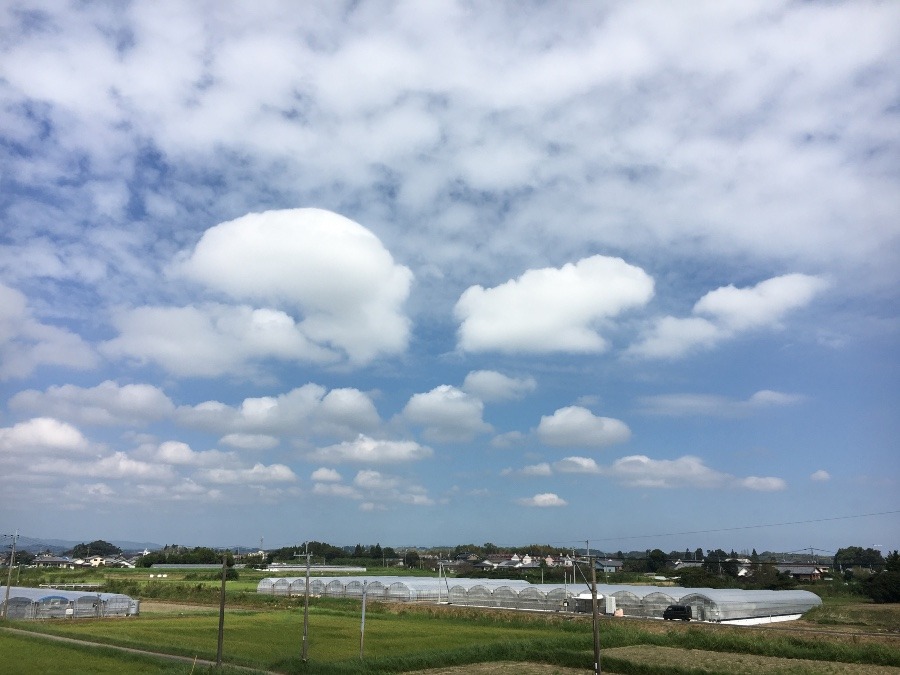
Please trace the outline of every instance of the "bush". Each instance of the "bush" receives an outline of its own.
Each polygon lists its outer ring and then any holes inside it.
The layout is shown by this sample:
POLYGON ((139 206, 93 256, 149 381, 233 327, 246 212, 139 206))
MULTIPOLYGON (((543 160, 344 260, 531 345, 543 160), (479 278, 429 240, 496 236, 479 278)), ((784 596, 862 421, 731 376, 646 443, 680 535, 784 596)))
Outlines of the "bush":
POLYGON ((872 576, 863 583, 863 591, 876 603, 893 603, 900 602, 900 572, 884 572, 872 576))

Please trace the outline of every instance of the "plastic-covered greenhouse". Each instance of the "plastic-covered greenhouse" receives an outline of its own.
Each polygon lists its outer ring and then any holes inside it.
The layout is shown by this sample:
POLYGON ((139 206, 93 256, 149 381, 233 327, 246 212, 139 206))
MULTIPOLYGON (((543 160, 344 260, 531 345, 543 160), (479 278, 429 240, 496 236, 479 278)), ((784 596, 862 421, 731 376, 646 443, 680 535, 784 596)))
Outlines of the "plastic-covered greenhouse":
MULTIPOLYGON (((563 586, 548 584, 531 584, 523 580, 388 576, 348 576, 344 577, 310 577, 310 593, 317 596, 362 598, 364 588, 368 599, 403 602, 446 602, 457 605, 544 611, 590 611, 585 585, 563 586)), ((678 587, 615 585, 597 584, 598 597, 612 598, 615 602, 603 602, 600 606, 611 613, 613 605, 623 616, 661 618, 666 607, 674 604, 691 606, 693 617, 698 620, 715 622, 734 621, 783 620, 796 617, 821 603, 820 597, 808 591, 783 591, 720 589, 689 589, 678 587)), ((267 577, 258 582, 257 593, 276 595, 302 595, 305 590, 305 577, 267 577)))
POLYGON ((139 614, 139 601, 122 594, 77 591, 48 588, 10 587, 8 591, 8 602, 6 601, 7 591, 6 586, 0 586, 0 615, 4 615, 9 619, 87 618, 122 617, 139 614))

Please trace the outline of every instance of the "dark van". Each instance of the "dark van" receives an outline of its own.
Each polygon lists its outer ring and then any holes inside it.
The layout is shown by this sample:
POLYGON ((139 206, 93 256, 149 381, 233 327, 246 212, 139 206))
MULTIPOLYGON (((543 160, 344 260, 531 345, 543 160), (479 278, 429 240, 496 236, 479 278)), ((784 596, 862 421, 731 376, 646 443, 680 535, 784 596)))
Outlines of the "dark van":
POLYGON ((692 617, 692 611, 690 606, 684 605, 669 605, 664 611, 663 616, 664 620, 677 620, 690 621, 692 617))

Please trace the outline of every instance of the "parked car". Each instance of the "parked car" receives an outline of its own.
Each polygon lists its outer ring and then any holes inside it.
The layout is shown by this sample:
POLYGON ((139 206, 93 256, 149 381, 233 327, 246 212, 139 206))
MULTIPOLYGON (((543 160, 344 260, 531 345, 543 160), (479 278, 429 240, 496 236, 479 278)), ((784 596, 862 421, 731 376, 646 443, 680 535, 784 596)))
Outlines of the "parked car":
POLYGON ((677 620, 690 621, 692 617, 692 611, 690 606, 686 605, 669 605, 664 611, 663 616, 664 620, 677 620))

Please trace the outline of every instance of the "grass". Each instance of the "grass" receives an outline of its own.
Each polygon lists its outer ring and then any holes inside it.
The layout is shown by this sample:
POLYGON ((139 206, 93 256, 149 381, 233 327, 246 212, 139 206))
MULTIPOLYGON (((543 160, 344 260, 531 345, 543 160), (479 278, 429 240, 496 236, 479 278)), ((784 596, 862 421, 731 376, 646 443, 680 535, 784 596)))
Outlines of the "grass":
MULTIPOLYGON (((190 665, 153 657, 124 653, 119 650, 108 648, 94 648, 50 642, 41 638, 7 634, 0 632, 0 652, 6 665, 19 675, 43 675, 54 672, 64 672, 68 675, 121 675, 125 673, 136 675, 150 674, 187 673, 190 665)), ((208 667, 198 666, 191 671, 196 675, 213 672, 228 675, 244 672, 229 668, 218 670, 208 667)))
MULTIPOLYGON (((322 601, 310 611, 309 663, 300 662, 302 610, 230 610, 225 617, 225 662, 286 673, 319 673, 323 675, 357 673, 391 673, 494 661, 524 661, 590 669, 592 664, 590 621, 557 616, 428 606, 368 604, 363 661, 359 660, 360 618, 358 601, 322 601)), ((602 624, 601 641, 604 648, 646 645, 677 649, 843 663, 900 667, 900 652, 893 645, 734 627, 701 625, 677 626, 655 622, 605 619, 602 624)), ((163 644, 168 653, 211 660, 215 659, 218 618, 216 609, 210 606, 209 611, 182 616, 158 614, 122 619, 80 621, 16 622, 16 627, 136 648, 157 649, 163 644)))
MULTIPOLYGON (((269 574, 243 570, 238 580, 228 580, 224 651, 226 663, 281 672, 343 675, 353 673, 396 673, 490 662, 531 662, 591 670, 593 661, 590 621, 549 614, 529 614, 442 606, 371 603, 367 605, 364 660, 359 659, 360 600, 323 598, 311 599, 310 616, 309 663, 301 663, 302 599, 256 594, 257 580, 269 574)), ((214 660, 217 644, 219 578, 199 573, 168 571, 168 579, 150 579, 150 570, 105 570, 99 579, 97 573, 59 575, 62 583, 105 581, 105 589, 145 599, 192 603, 206 607, 193 612, 147 613, 127 619, 77 621, 15 622, 14 627, 105 643, 214 660)), ((670 649, 756 657, 808 659, 820 664, 857 664, 900 667, 900 650, 886 638, 875 640, 805 635, 775 630, 661 622, 604 619, 600 636, 604 649, 644 645, 651 649, 670 649)), ((810 612, 803 624, 896 635, 900 630, 900 613, 896 605, 875 606, 838 588, 823 594, 824 605, 810 612)), ((35 649, 33 640, 5 637, 0 649, 17 663, 37 663, 30 672, 48 672, 47 663, 64 664, 85 659, 70 655, 78 647, 35 649)), ((111 659, 120 666, 106 671, 102 665, 84 672, 188 672, 173 665, 148 667, 141 659, 121 661, 124 657, 94 650, 89 658, 111 659)), ((657 672, 634 661, 620 673, 657 672)))

